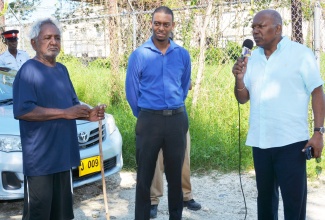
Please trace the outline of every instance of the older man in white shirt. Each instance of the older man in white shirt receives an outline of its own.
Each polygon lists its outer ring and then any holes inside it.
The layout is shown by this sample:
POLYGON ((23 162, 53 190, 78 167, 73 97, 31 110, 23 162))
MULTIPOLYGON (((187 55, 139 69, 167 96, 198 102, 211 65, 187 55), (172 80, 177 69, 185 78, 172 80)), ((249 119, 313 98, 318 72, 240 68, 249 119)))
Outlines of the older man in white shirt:
POLYGON ((257 200, 258 212, 258 220, 269 220, 278 219, 279 191, 280 187, 283 201, 285 219, 306 220, 307 187, 305 150, 311 145, 315 158, 320 158, 323 148, 324 120, 325 108, 323 86, 324 82, 321 77, 314 55, 310 49, 282 35, 282 19, 279 13, 274 10, 264 10, 257 13, 253 19, 252 28, 253 37, 258 48, 254 50, 251 57, 237 60, 232 71, 235 77, 235 95, 239 103, 243 104, 250 101, 250 111, 249 128, 246 145, 252 146, 258 196, 257 200), (311 98, 314 121, 314 128, 311 138, 309 135, 308 106, 311 98))

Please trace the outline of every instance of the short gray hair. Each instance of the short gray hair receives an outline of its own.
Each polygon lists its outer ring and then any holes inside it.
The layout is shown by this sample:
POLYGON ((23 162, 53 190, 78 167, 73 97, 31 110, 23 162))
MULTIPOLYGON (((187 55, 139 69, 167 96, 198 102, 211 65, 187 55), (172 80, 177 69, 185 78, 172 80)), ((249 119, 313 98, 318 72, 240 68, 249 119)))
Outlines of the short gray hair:
POLYGON ((61 36, 61 28, 58 21, 56 19, 52 18, 46 18, 44 19, 40 19, 35 22, 32 26, 30 30, 30 34, 29 35, 30 39, 34 39, 34 40, 38 37, 41 30, 41 27, 46 24, 51 24, 57 27, 61 36))
POLYGON ((282 27, 282 20, 281 16, 279 12, 273 9, 264 9, 266 10, 262 10, 259 12, 257 13, 263 13, 269 15, 273 20, 273 24, 276 25, 281 25, 282 27))

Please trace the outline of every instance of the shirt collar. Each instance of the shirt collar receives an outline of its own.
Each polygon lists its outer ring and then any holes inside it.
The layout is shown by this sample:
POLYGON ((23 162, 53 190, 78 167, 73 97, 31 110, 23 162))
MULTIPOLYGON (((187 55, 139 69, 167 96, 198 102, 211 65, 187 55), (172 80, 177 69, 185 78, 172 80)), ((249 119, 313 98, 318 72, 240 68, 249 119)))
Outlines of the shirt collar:
MULTIPOLYGON (((289 37, 283 36, 281 40, 277 45, 277 49, 273 52, 275 53, 277 51, 281 51, 284 47, 285 49, 285 46, 291 41, 287 38, 289 37)), ((260 55, 264 56, 265 55, 264 53, 264 49, 260 47, 259 48, 260 55)))
MULTIPOLYGON (((159 48, 158 50, 157 48, 154 44, 151 36, 143 45, 144 47, 155 51, 160 52, 159 48)), ((174 41, 170 39, 170 45, 167 51, 168 52, 174 50, 174 49, 179 47, 174 41)))

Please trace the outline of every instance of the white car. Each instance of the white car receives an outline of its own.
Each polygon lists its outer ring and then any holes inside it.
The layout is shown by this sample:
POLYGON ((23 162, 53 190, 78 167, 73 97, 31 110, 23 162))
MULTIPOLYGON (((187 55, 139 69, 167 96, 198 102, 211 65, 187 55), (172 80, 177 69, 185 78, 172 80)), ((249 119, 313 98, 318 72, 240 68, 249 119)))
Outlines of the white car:
MULTIPOLYGON (((23 185, 22 148, 20 138, 19 125, 19 121, 14 119, 13 112, 12 83, 16 72, 0 69, 0 200, 22 199, 24 192, 23 185)), ((99 149, 99 123, 80 120, 76 120, 77 125, 78 137, 81 160, 81 166, 72 168, 73 178, 73 185, 75 187, 101 180, 99 149)), ((123 165, 122 150, 122 137, 115 123, 114 117, 108 113, 102 121, 102 145, 105 176, 111 175, 120 171, 123 165)))

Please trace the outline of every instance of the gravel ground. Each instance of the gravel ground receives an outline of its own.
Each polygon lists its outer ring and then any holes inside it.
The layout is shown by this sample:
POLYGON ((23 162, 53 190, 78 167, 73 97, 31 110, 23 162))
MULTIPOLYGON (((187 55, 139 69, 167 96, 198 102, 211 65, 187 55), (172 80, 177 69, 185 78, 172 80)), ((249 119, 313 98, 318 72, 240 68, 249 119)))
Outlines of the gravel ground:
MULTIPOLYGON (((247 216, 238 174, 234 173, 226 174, 222 174, 215 171, 205 175, 197 175, 193 174, 191 178, 194 197, 196 201, 201 203, 202 209, 198 211, 191 211, 185 208, 183 212, 183 220, 245 220, 245 214, 247 220, 256 220, 256 193, 254 172, 242 174, 242 182, 247 209, 247 216)), ((136 173, 123 171, 119 173, 106 178, 108 205, 110 219, 131 220, 134 218, 135 183, 136 173)), ((76 220, 91 220, 96 219, 101 220, 105 220, 105 208, 101 181, 84 186, 75 189, 74 204, 74 212, 76 220)), ((325 177, 321 177, 317 181, 309 182, 308 195, 307 220, 325 220, 325 177)), ((17 219, 21 219, 22 209, 23 204, 22 200, 17 200, 13 201, 0 201, 0 220, 17 219)), ((168 220, 167 196, 163 196, 158 207, 158 215, 157 220, 168 220)), ((279 220, 283 219, 283 209, 281 204, 279 210, 279 220)), ((167 195, 166 190, 166 180, 165 183, 165 195, 167 195)))

